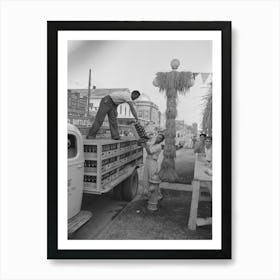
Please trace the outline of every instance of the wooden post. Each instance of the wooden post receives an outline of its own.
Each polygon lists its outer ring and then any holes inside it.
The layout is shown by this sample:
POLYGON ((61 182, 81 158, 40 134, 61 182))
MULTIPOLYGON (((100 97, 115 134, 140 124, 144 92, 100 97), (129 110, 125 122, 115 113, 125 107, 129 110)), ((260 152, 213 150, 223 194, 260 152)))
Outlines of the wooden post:
POLYGON ((158 202, 160 198, 160 192, 159 188, 160 182, 161 182, 159 177, 158 174, 154 174, 150 180, 149 181, 149 186, 151 193, 151 195, 148 202, 147 209, 151 211, 155 211, 158 210, 158 202))
POLYGON ((190 213, 189 218, 188 224, 188 228, 191 230, 196 230, 197 212, 199 200, 200 192, 200 182, 197 180, 193 180, 192 185, 193 188, 192 193, 192 197, 190 213))

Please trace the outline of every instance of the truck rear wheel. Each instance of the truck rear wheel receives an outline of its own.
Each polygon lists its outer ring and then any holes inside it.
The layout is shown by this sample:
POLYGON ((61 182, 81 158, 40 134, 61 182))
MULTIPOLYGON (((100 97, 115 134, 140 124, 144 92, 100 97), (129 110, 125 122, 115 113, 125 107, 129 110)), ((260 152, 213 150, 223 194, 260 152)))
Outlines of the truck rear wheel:
POLYGON ((113 198, 116 200, 121 200, 123 199, 122 194, 122 183, 118 185, 113 189, 113 198))
POLYGON ((131 176, 124 181, 121 185, 121 189, 122 197, 125 201, 129 201, 133 200, 137 193, 138 189, 138 173, 135 169, 131 176))

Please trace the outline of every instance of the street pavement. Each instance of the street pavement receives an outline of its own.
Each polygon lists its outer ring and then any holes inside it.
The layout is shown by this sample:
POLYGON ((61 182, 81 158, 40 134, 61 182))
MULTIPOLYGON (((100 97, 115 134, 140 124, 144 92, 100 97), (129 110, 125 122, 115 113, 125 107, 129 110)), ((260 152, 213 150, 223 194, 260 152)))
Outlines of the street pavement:
POLYGON ((86 210, 92 212, 92 216, 90 220, 73 234, 71 235, 70 239, 80 240, 81 239, 95 239, 96 236, 101 233, 104 228, 113 221, 113 220, 128 203, 128 202, 116 200, 109 195, 105 194, 101 195, 90 195, 84 194, 82 202, 82 210, 86 210))
MULTIPOLYGON (((195 240, 200 239, 212 239, 212 225, 210 225, 199 227, 194 231, 188 229, 188 220, 190 211, 191 197, 191 192, 162 189, 163 196, 163 200, 158 203, 158 210, 153 212, 147 209, 147 200, 140 198, 133 201, 126 206, 123 210, 96 238, 102 240, 180 240, 191 239, 195 240)), ((198 217, 204 218, 212 216, 211 211, 212 207, 210 201, 201 201, 198 210, 198 217)))

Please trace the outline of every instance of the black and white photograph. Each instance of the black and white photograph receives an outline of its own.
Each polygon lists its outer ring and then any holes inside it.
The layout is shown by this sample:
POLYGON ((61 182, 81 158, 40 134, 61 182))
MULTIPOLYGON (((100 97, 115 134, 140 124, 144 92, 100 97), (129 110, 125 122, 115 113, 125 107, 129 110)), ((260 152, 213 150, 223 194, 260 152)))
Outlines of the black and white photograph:
MULTIPOLYGON (((58 183, 57 187, 58 201, 58 249, 115 250, 198 250, 222 250, 223 225, 222 216, 222 151, 222 113, 222 94, 230 96, 230 92, 222 92, 222 34, 221 31, 127 31, 116 30, 112 31, 76 31, 58 32, 58 170, 58 183)), ((225 213, 230 221, 230 204, 227 204, 225 213)), ((231 23, 222 23, 228 28, 231 23)), ((231 190, 229 180, 227 190, 231 190)), ((227 69, 223 70, 230 72, 229 64, 227 69)), ((228 250, 225 259, 230 255, 228 250)))
POLYGON ((190 217, 189 226, 185 226, 191 202, 191 185, 194 179, 200 179, 206 182, 207 191, 211 199, 212 178, 212 41, 207 41, 89 41, 68 41, 68 199, 69 239, 212 239, 211 216, 211 201, 201 204, 201 217, 190 217), (75 221, 85 216, 79 214, 81 201, 83 207, 95 216, 90 222, 79 230, 72 227, 80 224, 75 221), (109 220, 112 225, 103 232, 99 219, 105 220, 107 212, 111 213, 109 220), (184 63, 194 71, 183 69, 184 63), (104 195, 109 193, 113 195, 111 199, 104 195), (84 168, 80 168, 81 160, 84 164, 84 168), (196 223, 202 227, 196 229, 196 223), (198 178, 193 177, 196 171, 198 178), (115 203, 116 198, 121 202, 115 203))

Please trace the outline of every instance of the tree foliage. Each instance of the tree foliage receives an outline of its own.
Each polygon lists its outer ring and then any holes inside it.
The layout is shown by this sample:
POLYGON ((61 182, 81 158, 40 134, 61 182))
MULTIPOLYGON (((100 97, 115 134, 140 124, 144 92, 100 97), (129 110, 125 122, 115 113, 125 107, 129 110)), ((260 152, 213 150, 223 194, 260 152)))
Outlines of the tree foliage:
POLYGON ((164 154, 164 158, 161 165, 161 169, 159 173, 161 180, 171 182, 175 182, 178 178, 175 169, 175 165, 176 149, 175 145, 176 129, 176 124, 175 120, 177 115, 177 102, 178 94, 185 94, 194 83, 193 74, 190 72, 182 72, 172 71, 170 72, 158 72, 154 81, 153 82, 154 86, 159 87, 159 91, 164 92, 166 96, 167 100, 166 115, 166 126, 165 139, 164 154))
POLYGON ((204 132, 207 132, 208 135, 212 135, 212 83, 210 83, 208 93, 203 97, 204 105, 202 121, 202 127, 204 132))

